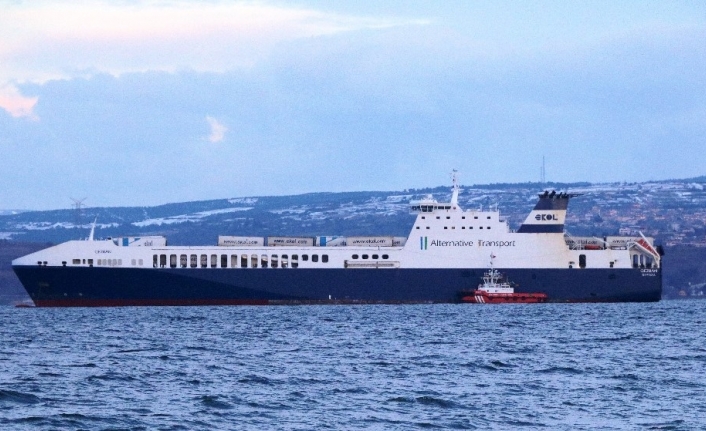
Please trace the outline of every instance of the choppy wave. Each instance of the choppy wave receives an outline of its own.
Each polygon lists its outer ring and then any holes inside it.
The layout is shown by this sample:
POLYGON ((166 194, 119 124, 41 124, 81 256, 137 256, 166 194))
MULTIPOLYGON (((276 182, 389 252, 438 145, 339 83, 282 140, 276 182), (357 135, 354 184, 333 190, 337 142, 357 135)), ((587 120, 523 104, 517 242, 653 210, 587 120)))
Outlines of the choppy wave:
POLYGON ((687 301, 650 304, 541 304, 525 306, 452 305, 245 307, 179 307, 84 309, 44 309, 0 308, 0 429, 25 430, 82 429, 100 430, 323 429, 594 429, 640 429, 673 430, 706 428, 706 329, 694 322, 706 322, 706 301, 687 301))

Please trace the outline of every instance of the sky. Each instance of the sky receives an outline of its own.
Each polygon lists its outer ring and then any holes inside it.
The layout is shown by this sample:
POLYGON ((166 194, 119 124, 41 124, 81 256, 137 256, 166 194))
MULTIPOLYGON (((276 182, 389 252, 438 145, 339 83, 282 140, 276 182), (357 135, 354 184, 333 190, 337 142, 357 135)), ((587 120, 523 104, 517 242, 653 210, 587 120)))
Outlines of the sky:
POLYGON ((79 198, 88 206, 149 206, 163 203, 250 196, 369 190, 400 190, 449 184, 450 170, 458 170, 461 184, 539 181, 544 156, 547 182, 630 182, 694 177, 706 174, 706 3, 702 1, 454 1, 313 1, 24 1, 0 0, 0 209, 68 209, 79 198))

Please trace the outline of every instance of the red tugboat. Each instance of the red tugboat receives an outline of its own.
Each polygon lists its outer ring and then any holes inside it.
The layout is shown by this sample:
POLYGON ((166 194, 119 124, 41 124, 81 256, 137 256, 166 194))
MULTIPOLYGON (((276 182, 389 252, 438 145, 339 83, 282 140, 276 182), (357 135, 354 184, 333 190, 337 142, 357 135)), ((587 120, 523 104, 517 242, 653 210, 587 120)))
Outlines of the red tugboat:
POLYGON ((485 303, 490 304, 513 303, 545 303, 548 297, 545 293, 515 293, 512 283, 504 279, 504 276, 497 270, 492 267, 492 258, 495 257, 491 255, 491 267, 489 271, 485 272, 482 278, 484 282, 479 285, 477 289, 462 297, 460 301, 468 303, 485 303))

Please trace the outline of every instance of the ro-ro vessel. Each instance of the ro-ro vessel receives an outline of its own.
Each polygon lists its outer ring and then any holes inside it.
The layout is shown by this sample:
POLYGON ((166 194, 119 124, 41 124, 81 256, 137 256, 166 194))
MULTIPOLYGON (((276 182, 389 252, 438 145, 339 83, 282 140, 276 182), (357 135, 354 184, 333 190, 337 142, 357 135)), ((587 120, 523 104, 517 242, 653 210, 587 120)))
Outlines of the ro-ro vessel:
POLYGON ((377 237, 338 238, 265 237, 221 237, 217 246, 168 246, 165 237, 127 237, 98 240, 91 235, 88 240, 69 241, 14 260, 13 268, 36 306, 203 305, 337 303, 459 303, 469 290, 473 290, 487 269, 487 256, 493 253, 495 266, 517 285, 515 293, 543 293, 549 302, 640 302, 660 300, 662 289, 661 249, 648 237, 575 238, 564 234, 564 223, 568 204, 575 194, 550 192, 541 193, 535 206, 519 229, 514 232, 498 211, 463 210, 458 203, 459 187, 455 178, 449 202, 438 202, 430 198, 410 203, 416 219, 407 238, 377 237))

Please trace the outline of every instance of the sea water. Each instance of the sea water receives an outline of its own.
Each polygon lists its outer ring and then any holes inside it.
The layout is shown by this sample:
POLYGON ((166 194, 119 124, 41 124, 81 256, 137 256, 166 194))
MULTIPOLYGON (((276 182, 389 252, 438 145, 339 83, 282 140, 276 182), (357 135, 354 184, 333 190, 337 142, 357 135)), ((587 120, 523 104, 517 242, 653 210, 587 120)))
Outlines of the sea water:
POLYGON ((694 300, 639 304, 406 305, 222 307, 152 307, 37 309, 0 307, 0 430, 185 430, 434 429, 705 429, 706 421, 706 301, 694 300))

